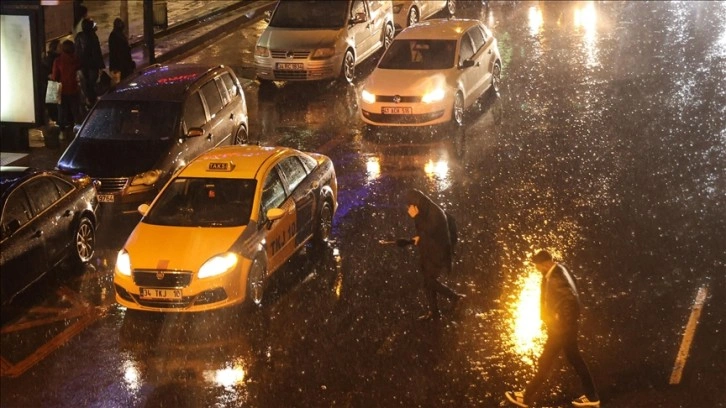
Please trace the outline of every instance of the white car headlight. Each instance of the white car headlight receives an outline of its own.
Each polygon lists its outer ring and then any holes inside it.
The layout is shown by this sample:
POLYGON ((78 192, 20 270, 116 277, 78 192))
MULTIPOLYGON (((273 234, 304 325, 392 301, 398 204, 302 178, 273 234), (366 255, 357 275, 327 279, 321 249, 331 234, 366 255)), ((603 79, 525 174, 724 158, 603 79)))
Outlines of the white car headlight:
POLYGON ((422 102, 425 103, 429 103, 438 102, 444 99, 445 95, 445 90, 442 88, 437 88, 435 89, 430 91, 424 94, 422 98, 422 102))
POLYGON ((361 99, 366 103, 367 103, 371 104, 376 102, 376 96, 373 94, 364 89, 361 93, 361 99))
POLYGON ((127 276, 131 276, 131 268, 130 257, 128 253, 124 248, 118 252, 116 263, 116 269, 119 273, 119 274, 127 276))
POLYGON ((315 50, 312 56, 313 59, 323 59, 332 57, 335 53, 335 48, 333 47, 328 47, 324 48, 319 48, 315 50))
POLYGON ((269 49, 267 47, 261 46, 256 46, 255 49, 255 56, 264 57, 269 57, 270 55, 269 49))
POLYGON ((235 267, 238 262, 238 258, 236 254, 227 252, 223 254, 217 255, 206 261, 199 270, 198 275, 199 279, 214 276, 227 272, 235 267))
POLYGON ((146 172, 139 174, 134 177, 131 182, 131 186, 142 185, 152 185, 157 182, 163 171, 159 170, 151 170, 146 172))

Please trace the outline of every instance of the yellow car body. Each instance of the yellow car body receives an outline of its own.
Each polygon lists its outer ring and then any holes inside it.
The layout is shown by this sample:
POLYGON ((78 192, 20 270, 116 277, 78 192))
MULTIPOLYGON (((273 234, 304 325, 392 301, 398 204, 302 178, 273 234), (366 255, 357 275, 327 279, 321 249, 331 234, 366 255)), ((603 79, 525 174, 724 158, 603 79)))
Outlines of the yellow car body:
POLYGON ((141 205, 138 210, 144 215, 129 237, 117 258, 114 275, 117 302, 130 309, 163 312, 187 312, 211 310, 247 302, 259 306, 269 276, 312 239, 323 242, 329 237, 334 213, 337 207, 337 183, 332 162, 325 156, 282 147, 227 146, 213 149, 198 157, 174 175, 150 205, 141 205))

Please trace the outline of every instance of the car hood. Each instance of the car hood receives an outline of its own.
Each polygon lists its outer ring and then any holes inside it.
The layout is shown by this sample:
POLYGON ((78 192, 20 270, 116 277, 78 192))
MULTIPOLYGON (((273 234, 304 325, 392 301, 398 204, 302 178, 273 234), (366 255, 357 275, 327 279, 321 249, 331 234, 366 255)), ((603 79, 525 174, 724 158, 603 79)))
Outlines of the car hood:
POLYGON ((439 86, 453 86, 453 84, 449 84, 448 77, 451 76, 449 71, 415 70, 403 70, 375 69, 366 82, 364 89, 372 93, 382 95, 404 95, 408 96, 421 95, 425 92, 439 86))
POLYGON ((134 230, 125 244, 125 249, 128 251, 133 269, 166 269, 189 270, 196 273, 203 264, 213 256, 226 252, 234 245, 245 230, 247 226, 218 228, 176 227, 154 225, 140 222, 134 230))
POLYGON ((263 33, 258 41, 258 45, 277 50, 300 49, 307 49, 311 50, 323 47, 330 47, 335 45, 338 36, 341 30, 335 29, 297 29, 268 27, 263 33))
POLYGON ((104 140, 85 138, 76 138, 69 146, 58 161, 58 168, 69 171, 82 172, 95 178, 112 177, 129 177, 153 169, 157 163, 167 156, 174 142, 173 140, 104 140))

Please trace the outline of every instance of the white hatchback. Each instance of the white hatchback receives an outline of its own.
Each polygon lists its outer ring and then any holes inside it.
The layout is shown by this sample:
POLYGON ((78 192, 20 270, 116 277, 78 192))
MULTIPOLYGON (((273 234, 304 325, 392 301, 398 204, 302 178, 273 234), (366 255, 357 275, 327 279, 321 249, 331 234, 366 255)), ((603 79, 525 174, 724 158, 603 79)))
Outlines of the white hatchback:
POLYGON ((497 94, 501 72, 501 59, 496 40, 489 29, 478 20, 462 19, 443 20, 438 19, 426 21, 403 30, 395 39, 363 86, 360 101, 361 118, 367 125, 388 126, 424 126, 450 122, 459 127, 463 124, 465 109, 472 105, 489 89, 497 94))
POLYGON ((393 8, 394 20, 396 31, 404 29, 430 17, 445 9, 448 16, 453 16, 456 10, 456 0, 397 0, 393 2, 393 8))

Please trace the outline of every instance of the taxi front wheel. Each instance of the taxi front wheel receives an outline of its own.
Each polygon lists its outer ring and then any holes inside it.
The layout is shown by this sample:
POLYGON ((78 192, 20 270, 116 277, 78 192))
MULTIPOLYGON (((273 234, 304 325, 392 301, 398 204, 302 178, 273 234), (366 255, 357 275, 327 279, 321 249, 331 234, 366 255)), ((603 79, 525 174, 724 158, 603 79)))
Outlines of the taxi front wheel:
POLYGON ((325 200, 322 205, 320 212, 315 238, 315 242, 321 246, 323 246, 327 243, 330 238, 331 233, 332 229, 332 225, 333 211, 332 206, 329 201, 325 200))
POLYGON ((266 274, 266 267, 260 258, 255 258, 250 267, 247 280, 247 289, 245 303, 249 306, 259 308, 262 304, 266 274))

